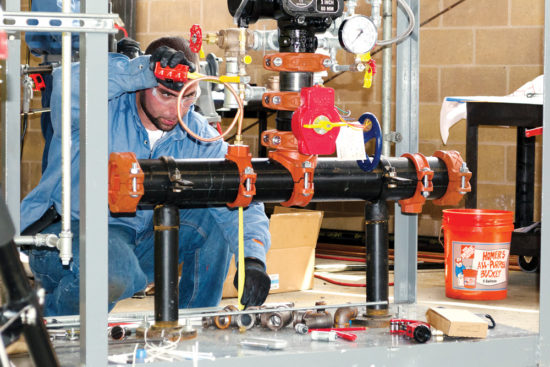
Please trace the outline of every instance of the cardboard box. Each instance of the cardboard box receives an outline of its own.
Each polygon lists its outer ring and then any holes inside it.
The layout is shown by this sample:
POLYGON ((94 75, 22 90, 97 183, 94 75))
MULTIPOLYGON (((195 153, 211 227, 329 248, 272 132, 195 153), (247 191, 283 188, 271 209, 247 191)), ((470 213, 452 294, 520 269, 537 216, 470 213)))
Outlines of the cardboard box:
POLYGON ((324 229, 337 230, 341 230, 363 232, 365 228, 365 220, 364 216, 356 214, 348 214, 340 212, 328 212, 330 213, 325 213, 323 219, 321 227, 324 229))
POLYGON ((426 316, 427 322, 436 329, 440 330, 446 335, 453 337, 461 337, 484 338, 487 336, 488 324, 485 320, 481 318, 469 311, 460 309, 438 308, 431 308, 427 311, 426 316))
MULTIPOLYGON (((271 288, 270 293, 278 293, 310 289, 313 287, 313 278, 315 259, 315 249, 322 220, 323 212, 280 207, 276 207, 270 219, 271 247, 267 254, 267 272, 271 279, 271 288)), ((233 280, 236 270, 234 258, 231 262, 227 277, 224 284, 222 298, 237 297, 237 292, 233 284, 233 280)))

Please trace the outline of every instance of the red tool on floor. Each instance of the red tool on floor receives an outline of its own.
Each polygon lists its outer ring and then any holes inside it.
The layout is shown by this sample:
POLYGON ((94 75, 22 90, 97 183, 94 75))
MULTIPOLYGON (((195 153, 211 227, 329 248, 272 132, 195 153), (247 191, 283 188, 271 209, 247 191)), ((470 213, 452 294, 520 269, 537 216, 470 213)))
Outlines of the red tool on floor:
POLYGON ((419 343, 424 343, 428 341, 431 337, 431 332, 430 325, 425 322, 415 320, 399 319, 390 319, 390 334, 404 334, 407 338, 413 339, 419 343))

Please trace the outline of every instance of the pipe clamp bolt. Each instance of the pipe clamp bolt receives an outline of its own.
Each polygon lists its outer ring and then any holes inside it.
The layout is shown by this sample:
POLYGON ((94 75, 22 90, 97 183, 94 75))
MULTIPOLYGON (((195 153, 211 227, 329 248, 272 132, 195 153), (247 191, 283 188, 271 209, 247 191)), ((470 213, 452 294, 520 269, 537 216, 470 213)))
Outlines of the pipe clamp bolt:
POLYGON ((274 66, 279 67, 283 64, 283 62, 282 58, 278 57, 277 57, 273 59, 273 64, 274 66))
POLYGON ((327 58, 328 59, 323 60, 323 66, 328 68, 328 67, 332 66, 333 63, 331 59, 327 58))

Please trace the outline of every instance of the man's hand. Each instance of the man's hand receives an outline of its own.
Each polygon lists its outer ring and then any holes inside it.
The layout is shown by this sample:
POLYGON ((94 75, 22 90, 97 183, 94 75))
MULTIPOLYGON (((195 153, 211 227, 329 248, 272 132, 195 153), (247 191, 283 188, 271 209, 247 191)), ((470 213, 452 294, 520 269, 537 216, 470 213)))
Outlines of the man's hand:
MULTIPOLYGON (((245 258, 245 281, 243 293, 241 300, 241 304, 245 306, 261 306, 265 301, 269 292, 271 281, 265 270, 265 266, 261 261, 253 258, 245 258)), ((233 285, 238 289, 238 270, 235 275, 233 285)))
MULTIPOLYGON (((189 72, 195 72, 195 65, 190 61, 186 58, 185 54, 181 51, 177 51, 169 47, 165 46, 161 46, 156 50, 152 53, 150 60, 150 69, 154 71, 156 63, 160 61, 160 66, 163 68, 167 67, 174 68, 179 64, 185 65, 189 67, 189 72)), ((173 90, 178 91, 183 87, 183 83, 179 82, 174 82, 163 80, 158 79, 158 82, 168 88, 173 90)))
POLYGON ((132 59, 139 56, 143 54, 143 52, 141 51, 139 42, 136 41, 130 38, 125 37, 125 38, 120 39, 117 43, 117 53, 123 54, 127 56, 131 59, 132 59))

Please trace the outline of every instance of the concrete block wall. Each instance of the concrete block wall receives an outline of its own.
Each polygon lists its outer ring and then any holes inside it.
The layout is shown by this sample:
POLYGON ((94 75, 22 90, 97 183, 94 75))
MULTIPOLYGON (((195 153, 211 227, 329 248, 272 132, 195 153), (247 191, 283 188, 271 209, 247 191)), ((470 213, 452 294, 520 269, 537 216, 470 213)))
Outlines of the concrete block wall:
MULTIPOLYGON (((465 121, 460 122, 451 129, 449 143, 444 147, 439 135, 439 113, 443 97, 454 95, 506 95, 543 72, 543 44, 544 0, 467 0, 421 27, 420 36, 420 152, 429 156, 438 149, 456 149, 465 156, 465 121)), ((164 35, 181 35, 188 38, 190 25, 199 23, 206 33, 234 26, 224 0, 137 0, 137 39, 144 48, 154 39, 164 35)), ((481 127, 480 132, 480 150, 478 198, 480 208, 514 210, 515 156, 516 129, 500 127, 481 127)), ((367 111, 380 115, 381 105, 381 73, 376 74, 372 89, 362 89, 362 75, 355 73, 345 73, 325 85, 336 89, 336 104, 351 111, 355 117, 367 111)), ((22 190, 24 195, 35 185, 40 175, 41 139, 39 118, 31 119, 23 157, 22 190)), ((426 235, 438 235, 442 209, 427 203, 420 219, 420 233, 426 235)), ((457 0, 420 1, 421 23, 457 2, 457 0)), ((261 84, 269 76, 260 66, 262 52, 255 52, 249 72, 254 80, 261 84)), ((362 214, 362 203, 339 203, 319 206, 326 210, 362 214)), ((537 138, 537 171, 536 183, 537 197, 540 198, 540 165, 541 139, 537 138)), ((252 26, 253 29, 274 29, 276 22, 263 20, 252 26)), ((251 129, 245 140, 254 148, 257 144, 257 129, 251 129)), ((356 12, 368 15, 370 6, 361 0, 356 12)), ((205 52, 213 52, 222 57, 222 51, 213 46, 205 46, 205 52)), ((338 56, 341 63, 351 62, 353 57, 343 54, 338 56)), ((381 52, 373 57, 381 65, 381 52)), ((538 218, 539 204, 537 199, 535 205, 538 218)), ((253 121, 245 121, 245 126, 253 121)))

